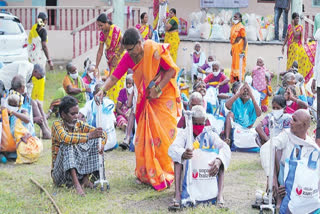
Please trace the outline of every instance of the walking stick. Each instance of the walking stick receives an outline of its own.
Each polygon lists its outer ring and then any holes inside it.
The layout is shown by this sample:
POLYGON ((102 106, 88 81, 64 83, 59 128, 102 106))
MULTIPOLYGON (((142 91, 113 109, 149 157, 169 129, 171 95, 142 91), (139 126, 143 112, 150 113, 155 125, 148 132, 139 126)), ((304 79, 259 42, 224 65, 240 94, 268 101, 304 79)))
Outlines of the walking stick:
MULTIPOLYGON (((186 148, 193 149, 193 129, 192 120, 193 112, 189 110, 190 111, 184 111, 184 115, 186 120, 186 124, 187 134, 188 134, 187 139, 186 148)), ((188 170, 187 179, 188 184, 189 186, 192 182, 192 165, 191 160, 187 160, 188 162, 188 168, 191 170, 188 170)), ((192 196, 189 196, 191 201, 194 203, 195 203, 195 200, 190 197, 192 196)))
POLYGON ((274 163, 275 157, 275 150, 273 146, 274 128, 274 117, 273 114, 270 118, 269 124, 270 136, 270 161, 268 183, 268 189, 267 194, 269 201, 268 199, 268 204, 264 204, 260 205, 260 213, 263 213, 263 210, 269 210, 274 214, 275 212, 275 206, 272 202, 273 192, 273 183, 274 169, 275 161, 274 163))
MULTIPOLYGON (((98 187, 96 186, 100 185, 100 190, 103 191, 104 191, 106 185, 106 189, 108 189, 110 188, 109 183, 106 179, 104 168, 103 153, 101 155, 99 152, 99 180, 95 181, 94 183, 94 187, 98 187)), ((101 101, 99 106, 98 104, 97 106, 97 110, 96 121, 97 127, 101 127, 102 123, 101 118, 103 101, 101 101)), ((98 139, 99 145, 99 151, 101 151, 102 147, 102 139, 100 138, 98 139)))
POLYGON ((238 55, 240 56, 240 57, 239 68, 240 68, 239 73, 239 82, 242 82, 242 75, 243 63, 243 59, 245 55, 242 53, 238 55))
POLYGON ((283 58, 283 56, 279 56, 277 57, 278 61, 278 67, 277 82, 277 91, 278 91, 280 87, 279 84, 280 69, 280 62, 283 58))

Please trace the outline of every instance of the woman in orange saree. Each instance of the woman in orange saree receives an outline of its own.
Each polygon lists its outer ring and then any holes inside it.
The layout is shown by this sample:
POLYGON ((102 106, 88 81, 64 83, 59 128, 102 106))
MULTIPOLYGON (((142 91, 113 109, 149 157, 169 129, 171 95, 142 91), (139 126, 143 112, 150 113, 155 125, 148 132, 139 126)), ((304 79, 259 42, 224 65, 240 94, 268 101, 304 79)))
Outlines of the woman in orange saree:
MULTIPOLYGON (((97 53, 96 62, 96 69, 99 66, 103 52, 104 45, 106 45, 105 53, 110 71, 107 73, 105 73, 107 79, 114 71, 125 52, 121 44, 122 37, 120 28, 115 25, 110 21, 105 13, 101 13, 97 19, 97 24, 99 29, 101 30, 100 35, 100 41, 99 48, 97 53)), ((120 81, 117 82, 117 83, 112 89, 108 91, 107 95, 116 105, 118 96, 120 91, 124 86, 125 80, 125 75, 120 81)), ((96 74, 100 77, 100 73, 96 74)))
POLYGON ((231 53, 232 59, 232 64, 230 76, 230 82, 232 83, 236 81, 239 81, 240 59, 240 54, 243 52, 244 56, 242 60, 242 81, 244 78, 246 68, 246 64, 248 45, 247 41, 245 28, 241 22, 242 22, 242 16, 239 12, 234 14, 234 16, 232 20, 233 21, 233 25, 231 29, 230 38, 231 46, 232 44, 230 55, 231 53))
POLYGON ((282 54, 284 54, 284 47, 287 42, 287 71, 291 68, 294 61, 298 61, 298 72, 304 76, 306 84, 309 81, 313 74, 314 56, 313 52, 314 46, 306 44, 305 47, 302 44, 303 26, 299 24, 299 14, 297 13, 293 13, 292 16, 292 22, 288 27, 287 35, 284 41, 284 43, 282 47, 282 54))
POLYGON ((152 185, 153 188, 160 191, 171 185, 174 179, 173 163, 171 159, 168 155, 168 149, 176 137, 177 127, 177 123, 176 119, 181 113, 181 107, 180 94, 176 80, 179 69, 175 64, 170 56, 167 44, 156 43, 152 40, 148 40, 142 43, 140 33, 134 28, 130 28, 125 33, 123 37, 123 44, 127 52, 121 60, 116 70, 106 82, 99 93, 95 97, 96 101, 101 99, 103 95, 103 91, 107 91, 124 75, 128 68, 132 68, 134 82, 138 90, 136 113, 137 128, 135 144, 136 162, 136 166, 135 173, 137 177, 137 181, 152 185))
POLYGON ((152 27, 146 23, 148 23, 148 15, 145 11, 144 13, 142 13, 140 17, 141 19, 141 24, 137 24, 136 27, 140 33, 143 39, 146 40, 151 39, 152 37, 152 27))

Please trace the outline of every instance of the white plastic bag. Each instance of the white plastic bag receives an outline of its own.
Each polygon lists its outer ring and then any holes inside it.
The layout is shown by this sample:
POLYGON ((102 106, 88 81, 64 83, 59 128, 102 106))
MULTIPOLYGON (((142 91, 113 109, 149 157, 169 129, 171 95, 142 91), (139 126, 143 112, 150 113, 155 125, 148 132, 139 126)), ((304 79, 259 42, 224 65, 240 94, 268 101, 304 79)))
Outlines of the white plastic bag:
POLYGON ((256 132, 254 128, 245 128, 238 124, 234 122, 232 122, 232 126, 234 127, 233 142, 234 145, 238 148, 242 149, 253 148, 257 148, 258 146, 256 143, 257 132, 256 132))
POLYGON ((199 28, 200 34, 200 38, 204 39, 208 39, 210 35, 211 27, 211 26, 208 22, 204 22, 206 23, 201 24, 199 28))
POLYGON ((215 106, 217 105, 218 97, 217 99, 218 92, 217 88, 211 87, 209 87, 206 92, 206 95, 204 96, 204 100, 211 104, 211 105, 215 106))
POLYGON ((209 168, 210 168, 208 164, 216 158, 217 154, 213 152, 204 151, 200 149, 193 150, 193 159, 187 160, 186 167, 186 171, 183 175, 188 175, 188 171, 192 170, 192 179, 188 176, 184 176, 184 183, 187 185, 183 185, 182 196, 182 204, 184 205, 190 202, 194 204, 197 202, 206 201, 216 198, 218 193, 218 189, 217 176, 213 177, 209 176, 209 171, 208 173, 209 168))
POLYGON ((291 186, 291 192, 287 192, 287 194, 283 200, 280 209, 280 213, 288 207, 292 213, 302 214, 306 213, 310 213, 320 208, 320 203, 318 187, 318 183, 320 178, 319 173, 320 168, 318 159, 320 154, 316 149, 312 152, 309 157, 305 157, 301 155, 301 151, 299 147, 295 147, 292 151, 289 160, 285 160, 284 174, 286 190, 289 191, 291 186), (300 150, 298 157, 296 154, 296 149, 300 150))

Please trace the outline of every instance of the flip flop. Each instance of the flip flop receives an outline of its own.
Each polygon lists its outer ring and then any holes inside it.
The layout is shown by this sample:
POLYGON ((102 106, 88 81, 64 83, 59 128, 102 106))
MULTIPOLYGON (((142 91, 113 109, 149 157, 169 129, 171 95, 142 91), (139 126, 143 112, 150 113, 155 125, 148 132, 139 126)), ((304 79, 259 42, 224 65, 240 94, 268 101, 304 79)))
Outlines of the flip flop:
POLYGON ((168 208, 168 210, 172 212, 181 211, 182 209, 181 205, 181 201, 178 200, 174 198, 172 199, 172 203, 168 208))
POLYGON ((123 142, 118 145, 124 150, 126 150, 130 148, 128 144, 123 142))

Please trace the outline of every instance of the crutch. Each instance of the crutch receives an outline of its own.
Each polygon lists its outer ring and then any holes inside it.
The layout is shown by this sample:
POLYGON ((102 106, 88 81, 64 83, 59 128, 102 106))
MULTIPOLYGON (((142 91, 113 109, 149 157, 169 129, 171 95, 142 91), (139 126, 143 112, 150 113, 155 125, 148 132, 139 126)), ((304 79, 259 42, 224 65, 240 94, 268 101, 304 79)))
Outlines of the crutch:
MULTIPOLYGON (((96 187, 100 185, 100 190, 103 191, 105 190, 105 185, 107 190, 108 189, 110 188, 109 183, 106 179, 104 167, 103 152, 101 155, 99 152, 98 156, 99 154, 99 180, 95 181, 94 183, 94 187, 96 187)), ((101 119, 102 109, 102 102, 100 102, 100 105, 96 105, 97 107, 96 123, 97 127, 101 127, 102 123, 101 119)), ((99 145, 99 151, 101 151, 102 147, 102 139, 100 138, 98 139, 99 145)))
MULTIPOLYGON (((188 134, 187 139, 186 148, 192 149, 193 147, 193 129, 192 120, 193 112, 189 110, 185 110, 187 111, 184 111, 184 115, 186 120, 186 128, 188 132, 187 132, 188 134)), ((192 183, 192 170, 188 170, 187 180, 189 185, 192 183)), ((192 169, 191 159, 190 161, 189 159, 188 164, 189 169, 192 169)), ((195 204, 195 200, 190 197, 192 196, 189 196, 193 204, 195 204)))
POLYGON ((245 55, 246 54, 243 53, 239 54, 240 59, 239 66, 239 70, 240 68, 239 73, 239 82, 242 82, 242 77, 243 63, 243 59, 245 55))
POLYGON ((280 87, 279 84, 280 71, 281 73, 280 68, 280 63, 283 58, 283 56, 279 56, 277 57, 278 61, 278 67, 277 82, 277 91, 278 91, 280 87))
POLYGON ((269 124, 270 136, 270 164, 269 168, 268 187, 267 195, 268 197, 268 204, 264 204, 260 205, 260 213, 263 213, 263 210, 269 210, 274 214, 275 212, 275 204, 272 203, 273 191, 273 182, 275 159, 275 150, 273 146, 274 128, 274 117, 273 114, 270 118, 269 124))

